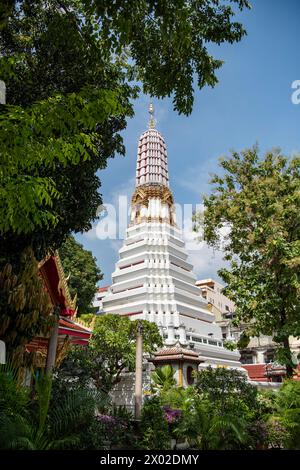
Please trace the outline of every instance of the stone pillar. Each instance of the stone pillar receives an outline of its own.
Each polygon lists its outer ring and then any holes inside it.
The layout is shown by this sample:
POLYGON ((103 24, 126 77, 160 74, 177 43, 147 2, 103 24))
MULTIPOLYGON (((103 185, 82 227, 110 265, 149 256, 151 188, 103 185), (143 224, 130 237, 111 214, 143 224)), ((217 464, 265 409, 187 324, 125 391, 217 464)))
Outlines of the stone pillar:
POLYGON ((142 324, 140 321, 138 324, 136 339, 136 352, 135 375, 135 419, 139 420, 141 418, 142 400, 142 377, 143 355, 142 330, 142 324))
POLYGON ((179 387, 183 387, 183 365, 182 361, 179 361, 178 368, 178 385, 179 387))
POLYGON ((60 317, 55 318, 55 323, 49 340, 47 356, 46 365, 46 374, 50 374, 52 370, 55 365, 56 353, 58 341, 59 318, 60 317))
POLYGON ((0 340, 0 364, 5 364, 6 362, 6 346, 4 341, 0 340))
POLYGON ((4 81, 0 80, 0 104, 6 104, 6 86, 4 81))

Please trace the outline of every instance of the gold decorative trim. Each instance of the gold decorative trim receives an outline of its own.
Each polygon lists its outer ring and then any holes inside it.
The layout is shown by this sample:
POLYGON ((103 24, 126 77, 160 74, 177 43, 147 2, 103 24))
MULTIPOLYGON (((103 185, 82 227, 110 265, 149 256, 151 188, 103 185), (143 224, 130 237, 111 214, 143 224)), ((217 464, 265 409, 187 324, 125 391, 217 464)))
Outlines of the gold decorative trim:
POLYGON ((63 292, 67 303, 67 306, 72 309, 75 310, 77 297, 76 293, 73 299, 72 299, 70 294, 68 285, 64 272, 60 257, 58 251, 56 251, 55 254, 55 259, 56 261, 59 278, 59 280, 58 289, 62 289, 63 292))
POLYGON ((162 200, 162 202, 167 203, 171 206, 174 202, 173 195, 169 188, 165 186, 159 184, 155 185, 149 184, 151 185, 142 185, 137 187, 132 197, 132 204, 137 204, 148 205, 149 198, 158 198, 162 200))

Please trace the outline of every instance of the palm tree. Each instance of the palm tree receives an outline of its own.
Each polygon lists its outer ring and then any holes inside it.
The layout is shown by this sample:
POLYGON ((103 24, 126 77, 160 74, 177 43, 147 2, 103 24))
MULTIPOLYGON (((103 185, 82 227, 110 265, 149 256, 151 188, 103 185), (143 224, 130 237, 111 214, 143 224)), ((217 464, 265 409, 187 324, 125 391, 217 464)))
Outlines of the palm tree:
POLYGON ((240 418, 230 413, 221 415, 216 412, 209 401, 200 399, 196 396, 195 399, 186 402, 186 407, 183 411, 183 418, 176 431, 177 436, 187 438, 190 446, 204 450, 212 450, 236 448, 247 440, 246 427, 247 423, 240 418))
POLYGON ((161 367, 156 369, 151 375, 151 388, 153 392, 165 392, 170 389, 176 385, 176 381, 174 377, 175 373, 175 371, 171 365, 165 365, 161 367))
POLYGON ((73 448, 79 443, 79 433, 83 423, 89 422, 94 416, 95 410, 95 399, 92 393, 84 389, 70 392, 60 403, 54 403, 50 410, 50 404, 52 384, 52 377, 43 373, 36 377, 35 390, 35 396, 33 401, 29 399, 29 390, 18 384, 16 371, 0 370, 0 392, 6 392, 1 394, 0 407, 0 449, 18 449, 39 450, 73 448), (9 390, 16 391, 12 401, 8 394, 9 390), (15 407, 11 407, 14 400, 15 407))

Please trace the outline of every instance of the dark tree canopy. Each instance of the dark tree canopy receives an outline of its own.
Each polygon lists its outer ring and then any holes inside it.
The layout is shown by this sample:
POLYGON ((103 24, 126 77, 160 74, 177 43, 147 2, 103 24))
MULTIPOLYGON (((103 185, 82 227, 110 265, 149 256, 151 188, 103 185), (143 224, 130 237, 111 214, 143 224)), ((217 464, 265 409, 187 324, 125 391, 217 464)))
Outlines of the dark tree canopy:
POLYGON ((91 305, 96 289, 97 282, 101 280, 103 276, 97 265, 97 262, 90 251, 85 250, 82 245, 77 242, 72 236, 69 236, 65 242, 62 245, 59 252, 66 276, 69 277, 68 284, 72 297, 77 294, 77 305, 79 314, 86 313, 91 310, 91 305))
POLYGON ((233 21, 235 6, 242 9, 248 5, 247 0, 232 0, 226 3, 221 0, 156 2, 142 0, 113 2, 109 1, 69 0, 47 2, 43 0, 16 0, 3 4, 0 14, 0 77, 6 81, 8 106, 1 106, 1 152, 5 161, 0 196, 0 228, 5 235, 4 250, 11 244, 25 246, 32 243, 40 256, 50 248, 57 248, 68 233, 89 229, 102 198, 97 191, 101 183, 96 171, 105 168, 108 158, 125 151, 120 133, 126 126, 126 118, 133 115, 132 98, 137 96, 136 81, 140 82, 145 92, 157 97, 174 96, 174 106, 179 112, 190 114, 193 102, 193 82, 196 77, 201 88, 207 85, 214 86, 217 82, 215 71, 222 63, 209 55, 207 45, 211 42, 218 43, 239 41, 245 33, 241 24, 233 21), (14 234, 25 233, 21 242, 14 234))
POLYGON ((230 263, 230 268, 218 271, 227 285, 224 293, 237 304, 235 324, 243 323, 247 325, 246 333, 249 337, 263 334, 272 336, 274 341, 278 343, 277 359, 286 365, 288 374, 292 376, 294 364, 289 345, 289 336, 300 337, 300 192, 300 160, 298 156, 287 158, 278 151, 271 151, 261 158, 258 152, 258 147, 239 152, 233 152, 232 156, 221 161, 222 175, 213 177, 214 190, 211 195, 205 198, 204 225, 204 237, 210 245, 219 248, 221 243, 227 259, 230 263), (229 232, 224 242, 221 230, 225 225, 229 232))
POLYGON ((173 95, 174 109, 187 115, 192 111, 194 78, 200 87, 213 86, 218 82, 215 73, 222 63, 210 55, 207 48, 209 43, 235 42, 240 40, 245 33, 242 25, 234 21, 235 10, 249 6, 246 0, 165 1, 111 0, 13 0, 0 2, 0 79, 6 82, 7 103, 0 105, 0 270, 8 260, 16 271, 20 270, 21 253, 30 246, 37 260, 58 248, 70 234, 90 229, 101 201, 99 171, 104 169, 109 158, 125 153, 121 132, 125 129, 128 118, 133 117, 133 101, 138 95, 138 82, 146 93, 159 98, 173 95))

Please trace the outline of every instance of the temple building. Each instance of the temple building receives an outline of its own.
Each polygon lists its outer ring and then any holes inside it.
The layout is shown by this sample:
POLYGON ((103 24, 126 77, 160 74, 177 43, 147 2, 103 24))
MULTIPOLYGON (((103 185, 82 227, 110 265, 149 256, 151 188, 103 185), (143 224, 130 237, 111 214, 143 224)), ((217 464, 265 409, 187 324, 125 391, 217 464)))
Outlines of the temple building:
MULTIPOLYGON (((150 120, 148 128, 140 137, 137 150, 136 187, 132 197, 130 222, 124 243, 119 252, 119 259, 112 277, 112 284, 101 298, 103 313, 115 313, 135 319, 144 319, 157 324, 164 339, 165 349, 169 350, 168 356, 170 356, 170 348, 180 348, 180 354, 197 367, 213 366, 240 367, 238 351, 230 351, 224 348, 221 327, 214 322, 214 315, 209 309, 207 300, 203 298, 199 289, 195 284, 196 278, 192 271, 193 267, 189 262, 182 234, 176 223, 176 219, 173 195, 169 185, 168 161, 166 144, 164 138, 156 128, 153 113, 153 106, 150 105, 150 120)), ((166 354, 162 350, 156 357, 156 361, 165 361, 166 354)))

